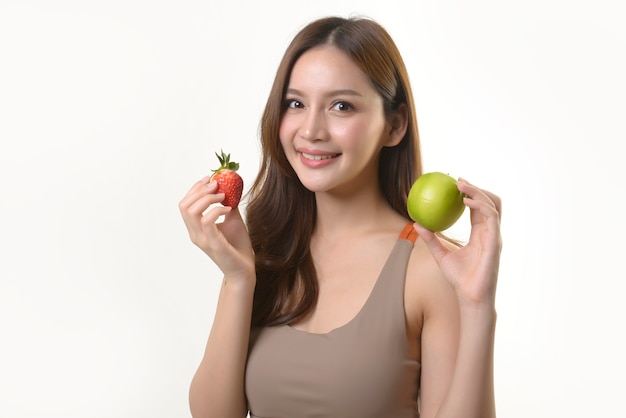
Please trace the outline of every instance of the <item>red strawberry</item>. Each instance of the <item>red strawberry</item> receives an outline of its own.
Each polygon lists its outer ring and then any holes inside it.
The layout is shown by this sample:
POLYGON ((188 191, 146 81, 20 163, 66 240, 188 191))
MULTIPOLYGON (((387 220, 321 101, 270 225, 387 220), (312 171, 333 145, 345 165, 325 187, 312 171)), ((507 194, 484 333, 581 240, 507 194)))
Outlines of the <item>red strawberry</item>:
POLYGON ((239 164, 230 161, 230 154, 226 154, 221 150, 221 155, 216 153, 216 155, 221 165, 217 170, 213 170, 213 174, 211 180, 217 181, 218 185, 217 193, 224 193, 225 197, 222 203, 225 206, 229 206, 234 209, 237 208, 241 198, 243 189, 243 180, 240 175, 235 171, 239 169, 239 164))

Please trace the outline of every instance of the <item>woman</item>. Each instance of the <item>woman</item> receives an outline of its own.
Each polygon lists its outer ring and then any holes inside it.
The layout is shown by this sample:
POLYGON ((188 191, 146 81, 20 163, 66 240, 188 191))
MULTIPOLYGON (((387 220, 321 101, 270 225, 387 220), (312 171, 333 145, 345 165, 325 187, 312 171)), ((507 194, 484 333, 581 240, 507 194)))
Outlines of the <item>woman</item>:
POLYGON ((207 177, 196 183, 178 205, 193 242, 215 262, 224 275, 215 317, 204 355, 190 387, 190 405, 193 417, 281 417, 494 417, 493 352, 496 316, 495 297, 500 251, 500 198, 461 179, 457 184, 471 212, 472 228, 468 244, 461 247, 409 221, 405 201, 411 185, 422 172, 415 109, 407 73, 398 50, 387 32, 373 20, 329 17, 313 21, 296 35, 281 61, 261 122, 263 160, 259 174, 250 191, 245 224, 238 210, 218 205, 224 197, 207 177))

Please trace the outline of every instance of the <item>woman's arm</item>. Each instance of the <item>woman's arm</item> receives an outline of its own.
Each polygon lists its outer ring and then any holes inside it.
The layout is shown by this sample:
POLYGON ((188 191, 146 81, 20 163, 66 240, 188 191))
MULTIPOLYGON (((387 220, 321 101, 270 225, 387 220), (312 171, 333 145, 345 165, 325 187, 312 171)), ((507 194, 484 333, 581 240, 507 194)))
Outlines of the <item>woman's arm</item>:
POLYGON ((225 276, 221 289, 216 313, 203 358, 195 374, 190 387, 189 398, 191 413, 194 418, 225 417, 241 418, 246 416, 247 412, 244 390, 245 367, 247 359, 252 301, 254 290, 254 281, 250 280, 239 283, 225 276))
POLYGON ((439 274, 433 275, 445 278, 448 289, 443 286, 444 280, 439 280, 439 286, 431 286, 440 297, 426 310, 422 335, 423 389, 425 411, 423 417, 453 418, 461 416, 465 418, 492 418, 496 416, 495 406, 493 370, 495 329, 496 323, 495 298, 501 247, 500 225, 501 205, 499 198, 460 179, 458 189, 466 194, 465 203, 469 207, 472 226, 469 243, 461 249, 452 249, 440 240, 431 232, 416 224, 416 229, 429 248, 439 268, 439 274))
POLYGON ((460 308, 460 336, 456 364, 448 394, 436 416, 441 418, 459 416, 459 411, 464 411, 462 417, 469 417, 496 418, 493 374, 494 344, 496 317, 495 311, 487 309, 460 308))
POLYGON ((452 300, 452 304, 443 304, 429 313, 429 318, 425 319, 422 335, 422 368, 420 402, 422 418, 444 417, 495 418, 495 403, 493 373, 495 322, 495 312, 455 307, 456 301, 452 300))
POLYGON ((244 387, 244 380, 250 330, 253 294, 256 282, 254 257, 246 227, 238 210, 218 205, 224 198, 224 194, 216 194, 217 184, 207 177, 196 183, 178 205, 192 241, 212 259, 224 274, 215 316, 202 360, 192 380, 189 393, 190 408, 193 418, 244 418, 247 414, 244 387), (218 222, 219 217, 223 217, 223 222, 218 222))

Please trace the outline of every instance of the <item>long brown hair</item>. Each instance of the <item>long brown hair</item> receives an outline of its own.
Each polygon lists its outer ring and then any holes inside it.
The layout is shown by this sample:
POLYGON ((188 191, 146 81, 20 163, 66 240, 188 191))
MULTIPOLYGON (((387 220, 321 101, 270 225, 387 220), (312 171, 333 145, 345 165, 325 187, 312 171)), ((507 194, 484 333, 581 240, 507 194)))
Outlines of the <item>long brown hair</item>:
POLYGON ((414 104, 408 76, 403 60, 392 38, 381 25, 367 18, 354 18, 328 17, 311 22, 296 35, 288 47, 278 68, 261 121, 260 132, 262 159, 259 173, 249 192, 246 219, 256 259, 257 280, 254 298, 252 320, 253 327, 291 323, 305 316, 315 305, 318 292, 317 277, 310 251, 310 243, 316 220, 316 207, 314 195, 302 185, 286 158, 279 139, 279 129, 282 116, 285 110, 284 99, 293 66, 299 57, 309 49, 322 45, 333 45, 350 57, 371 80, 383 99, 386 114, 391 115, 402 103, 406 104, 409 119, 406 134, 397 146, 383 148, 379 160, 379 183, 382 193, 393 209, 408 219, 406 201, 409 189, 422 170, 418 131, 414 104))

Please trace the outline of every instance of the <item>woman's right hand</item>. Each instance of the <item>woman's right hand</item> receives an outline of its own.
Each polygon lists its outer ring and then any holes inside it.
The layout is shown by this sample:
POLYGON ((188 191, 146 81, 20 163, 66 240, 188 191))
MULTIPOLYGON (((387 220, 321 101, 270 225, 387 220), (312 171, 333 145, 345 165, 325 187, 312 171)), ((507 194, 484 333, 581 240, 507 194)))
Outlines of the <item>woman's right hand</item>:
POLYGON ((220 205, 224 198, 224 193, 217 193, 217 182, 211 182, 209 176, 197 181, 179 203, 179 208, 190 237, 191 241, 209 256, 227 277, 255 278, 254 255, 247 229, 238 209, 234 209, 220 205), (221 216, 225 216, 223 222, 216 222, 221 216))

